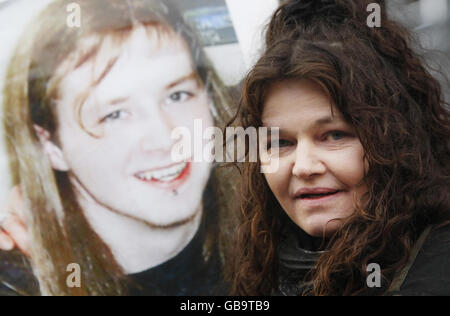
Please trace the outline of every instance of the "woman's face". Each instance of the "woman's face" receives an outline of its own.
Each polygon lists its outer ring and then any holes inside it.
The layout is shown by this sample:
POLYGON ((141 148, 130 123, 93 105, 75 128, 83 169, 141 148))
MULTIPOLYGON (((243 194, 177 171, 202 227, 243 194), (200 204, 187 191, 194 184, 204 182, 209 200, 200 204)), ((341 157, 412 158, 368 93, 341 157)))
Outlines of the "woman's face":
POLYGON ((359 198, 366 190, 365 186, 361 184, 365 173, 364 151, 362 145, 351 126, 345 121, 337 109, 332 107, 329 99, 317 85, 308 81, 287 81, 273 84, 270 89, 264 106, 263 117, 264 126, 271 127, 280 127, 279 160, 279 170, 272 174, 265 174, 266 179, 275 196, 289 217, 301 228, 311 236, 320 237, 324 234, 329 235, 337 230, 343 218, 347 217, 353 213, 355 208, 355 198, 359 198))
POLYGON ((175 36, 161 36, 148 34, 143 28, 134 31, 127 41, 119 58, 97 86, 92 88, 92 75, 98 66, 93 58, 74 71, 65 76, 61 83, 60 90, 61 97, 58 106, 58 134, 63 162, 57 169, 69 170, 72 181, 102 205, 114 211, 160 227, 167 227, 182 223, 195 215, 201 202, 202 194, 210 173, 210 165, 206 163, 175 163, 170 156, 174 142, 171 138, 171 132, 176 127, 188 127, 193 134, 195 119, 202 119, 204 128, 214 126, 209 110, 209 100, 205 89, 198 81, 189 50, 183 40, 175 36), (74 104, 86 90, 90 92, 79 113, 74 104))

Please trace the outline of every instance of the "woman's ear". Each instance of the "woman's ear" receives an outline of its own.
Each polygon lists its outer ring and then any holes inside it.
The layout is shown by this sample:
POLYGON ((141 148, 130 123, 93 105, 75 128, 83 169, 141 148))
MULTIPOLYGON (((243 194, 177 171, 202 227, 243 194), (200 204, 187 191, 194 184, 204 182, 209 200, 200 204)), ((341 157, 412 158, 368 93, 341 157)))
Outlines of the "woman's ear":
POLYGON ((34 125, 34 129, 38 137, 43 149, 47 156, 50 161, 52 168, 58 171, 65 172, 69 171, 69 168, 62 151, 51 139, 50 133, 45 129, 37 125, 34 125))

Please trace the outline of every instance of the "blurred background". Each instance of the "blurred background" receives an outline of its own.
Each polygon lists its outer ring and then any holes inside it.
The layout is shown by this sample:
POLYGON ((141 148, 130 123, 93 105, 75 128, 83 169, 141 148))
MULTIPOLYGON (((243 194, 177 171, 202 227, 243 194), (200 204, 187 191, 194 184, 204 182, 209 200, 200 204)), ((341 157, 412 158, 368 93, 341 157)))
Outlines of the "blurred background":
POLYGON ((450 0, 387 0, 388 12, 392 18, 400 22, 414 32, 420 46, 415 49, 425 58, 432 73, 441 81, 447 102, 450 100, 450 89, 449 84, 441 75, 449 77, 450 71, 450 0))
MULTIPOLYGON (((279 4, 281 0, 175 0, 184 18, 198 33, 209 57, 226 85, 230 87, 236 87, 259 56, 263 45, 264 27, 279 4)), ((450 89, 449 85, 438 72, 448 77, 450 72, 450 0, 386 0, 389 16, 398 21, 413 31, 420 44, 415 49, 423 55, 435 75, 441 80, 447 99, 450 100, 450 89)), ((25 26, 31 17, 38 13, 50 0, 0 0, 0 42, 2 43, 0 53, 0 87, 3 87, 4 74, 18 37, 25 30, 25 26)), ((9 187, 8 167, 3 145, 4 141, 0 130, 0 211, 5 202, 9 187)), ((0 92, 0 105, 2 101, 2 96, 0 92)))

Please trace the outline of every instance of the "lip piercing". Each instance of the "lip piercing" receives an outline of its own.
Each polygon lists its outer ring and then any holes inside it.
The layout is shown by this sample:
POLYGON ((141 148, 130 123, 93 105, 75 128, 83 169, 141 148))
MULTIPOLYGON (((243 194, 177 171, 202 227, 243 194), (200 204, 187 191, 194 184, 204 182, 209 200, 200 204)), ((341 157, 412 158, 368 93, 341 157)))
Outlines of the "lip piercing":
POLYGON ((172 191, 175 196, 179 195, 178 194, 177 190, 174 190, 172 191))

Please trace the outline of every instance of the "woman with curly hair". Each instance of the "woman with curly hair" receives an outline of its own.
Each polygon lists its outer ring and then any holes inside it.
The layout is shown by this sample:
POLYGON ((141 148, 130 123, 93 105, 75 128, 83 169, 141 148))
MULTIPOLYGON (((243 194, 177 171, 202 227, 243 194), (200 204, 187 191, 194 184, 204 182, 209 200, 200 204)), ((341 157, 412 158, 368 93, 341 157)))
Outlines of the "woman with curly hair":
POLYGON ((450 117, 439 83, 425 68, 422 60, 411 50, 409 32, 388 18, 382 10, 382 28, 369 28, 366 24, 368 1, 316 1, 299 0, 285 3, 275 12, 267 31, 267 48, 243 83, 243 94, 237 118, 242 127, 279 127, 280 136, 277 148, 268 147, 280 166, 275 173, 260 174, 260 164, 245 163, 241 174, 243 181, 237 256, 233 271, 233 293, 239 295, 400 295, 450 294, 450 194, 449 190, 450 170, 450 117))

